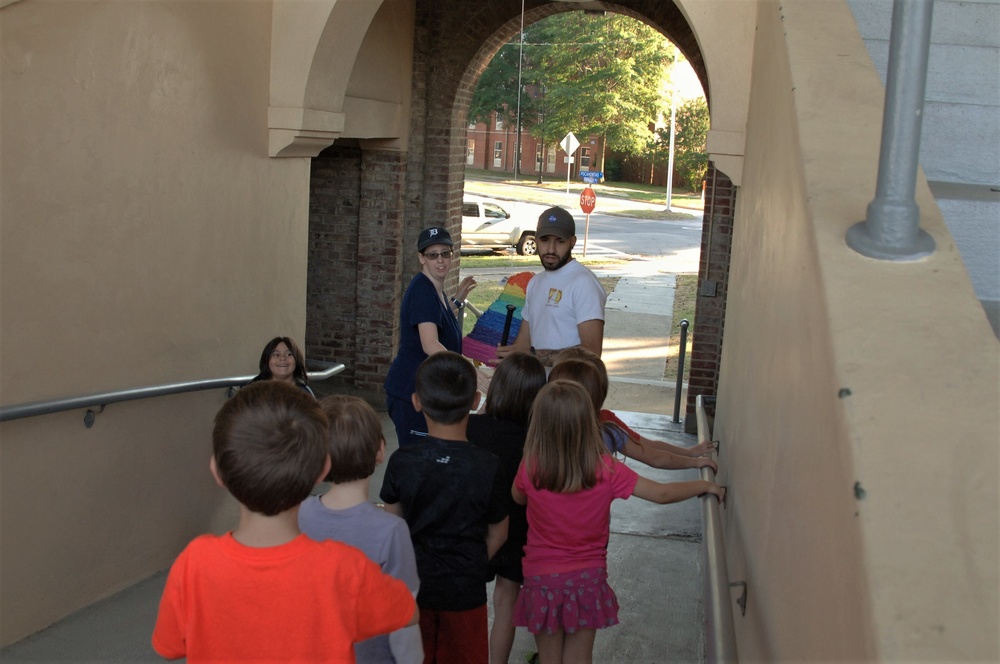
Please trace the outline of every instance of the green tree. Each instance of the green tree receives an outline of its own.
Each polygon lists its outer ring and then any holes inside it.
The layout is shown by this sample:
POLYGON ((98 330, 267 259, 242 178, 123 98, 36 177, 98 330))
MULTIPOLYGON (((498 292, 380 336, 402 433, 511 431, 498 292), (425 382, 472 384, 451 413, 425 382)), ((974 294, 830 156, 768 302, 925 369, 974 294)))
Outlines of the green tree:
POLYGON ((656 118, 662 104, 664 71, 677 59, 677 49, 656 30, 634 19, 618 14, 600 16, 568 11, 535 24, 525 47, 525 58, 531 68, 531 80, 545 86, 545 104, 546 136, 561 137, 570 130, 581 137, 593 134, 604 136, 607 149, 630 152, 642 151, 649 133, 648 124, 656 118))
POLYGON ((516 39, 503 45, 485 69, 477 82, 469 108, 469 122, 489 122, 491 113, 497 113, 505 122, 507 126, 516 126, 518 87, 518 60, 520 56, 520 45, 516 39))
MULTIPOLYGON (((614 14, 599 16, 567 11, 525 28, 521 80, 523 87, 520 105, 523 126, 548 145, 553 145, 571 130, 581 138, 594 134, 602 136, 607 149, 637 153, 642 151, 649 137, 649 124, 656 119, 663 102, 664 79, 670 66, 678 57, 678 50, 656 30, 634 19, 614 14)), ((479 78, 468 113, 471 121, 486 120, 491 112, 498 112, 512 127, 516 125, 520 34, 501 48, 479 78)), ((594 155, 596 168, 603 168, 603 153, 594 155)))
MULTIPOLYGON (((708 107, 703 96, 687 101, 676 110, 674 148, 674 167, 676 175, 693 191, 698 191, 707 171, 706 138, 710 120, 708 107)), ((664 155, 669 148, 669 127, 657 131, 664 155)))

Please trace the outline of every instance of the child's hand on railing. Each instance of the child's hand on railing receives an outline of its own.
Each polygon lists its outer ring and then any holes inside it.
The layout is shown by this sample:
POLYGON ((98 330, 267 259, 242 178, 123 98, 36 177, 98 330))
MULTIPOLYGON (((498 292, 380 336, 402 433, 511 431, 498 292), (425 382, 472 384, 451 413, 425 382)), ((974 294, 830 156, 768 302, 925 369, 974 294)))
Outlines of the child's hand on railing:
POLYGON ((702 441, 696 445, 687 449, 691 457, 701 457, 710 455, 718 451, 718 443, 715 441, 702 441))
POLYGON ((713 459, 709 457, 699 457, 696 464, 695 468, 702 468, 706 467, 711 468, 714 473, 718 473, 718 467, 717 462, 713 459))
POLYGON ((713 482, 705 481, 706 489, 705 494, 715 495, 721 504, 725 504, 725 498, 727 491, 727 487, 719 485, 713 482))

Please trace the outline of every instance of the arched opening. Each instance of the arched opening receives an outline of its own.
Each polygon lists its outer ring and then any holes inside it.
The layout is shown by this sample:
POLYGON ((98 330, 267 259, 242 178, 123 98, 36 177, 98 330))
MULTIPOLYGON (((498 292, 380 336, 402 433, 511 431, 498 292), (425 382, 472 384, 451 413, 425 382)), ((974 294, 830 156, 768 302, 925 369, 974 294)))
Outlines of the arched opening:
MULTIPOLYGON (((728 276, 728 264, 737 189, 730 178, 714 164, 710 162, 706 186, 703 229, 697 293, 697 310, 692 330, 693 348, 685 422, 688 432, 694 431, 694 394, 716 394, 718 387, 728 276)), ((464 180, 466 144, 454 135, 469 126, 468 111, 477 80, 499 49, 521 30, 522 17, 517 13, 498 25, 471 57, 469 64, 458 81, 458 87, 451 110, 451 133, 454 143, 449 152, 453 160, 451 167, 462 174, 460 179, 452 172, 448 181, 464 180)), ((689 23, 674 5, 637 8, 620 4, 607 4, 606 10, 630 17, 653 27, 675 44, 692 66, 708 99, 710 90, 707 68, 695 35, 689 23)), ((570 9, 556 5, 543 5, 525 11, 522 22, 527 26, 570 9)), ((453 196, 449 201, 448 219, 454 231, 459 229, 457 208, 461 201, 453 196)))
MULTIPOLYGON (((344 361, 349 367, 343 379, 364 391, 377 392, 394 351, 397 329, 396 310, 408 276, 417 269, 412 247, 421 228, 442 223, 457 234, 460 229, 469 105, 477 79, 499 48, 520 30, 522 18, 516 7, 488 7, 473 11, 463 2, 417 3, 414 20, 408 136, 403 153, 376 137, 343 135, 313 163, 312 193, 327 196, 325 205, 336 200, 337 214, 331 216, 317 208, 311 212, 312 232, 306 342, 310 356, 344 361), (355 246, 356 252, 346 260, 327 257, 321 247, 332 242, 342 251, 355 246), (332 178, 316 174, 316 166, 330 157, 328 173, 339 172, 349 161, 351 174, 332 178), (352 221, 336 220, 346 214, 352 221)), ((717 386, 728 267, 728 247, 736 188, 714 163, 706 196, 702 255, 710 261, 700 266, 698 311, 694 324, 695 352, 700 367, 690 375, 691 393, 715 394, 717 386)), ((603 6, 606 10, 629 16, 655 28, 674 43, 691 64, 708 98, 712 91, 706 59, 691 24, 674 3, 622 2, 603 6)), ((559 13, 576 10, 574 6, 557 3, 525 3, 524 22, 526 26, 559 13)))

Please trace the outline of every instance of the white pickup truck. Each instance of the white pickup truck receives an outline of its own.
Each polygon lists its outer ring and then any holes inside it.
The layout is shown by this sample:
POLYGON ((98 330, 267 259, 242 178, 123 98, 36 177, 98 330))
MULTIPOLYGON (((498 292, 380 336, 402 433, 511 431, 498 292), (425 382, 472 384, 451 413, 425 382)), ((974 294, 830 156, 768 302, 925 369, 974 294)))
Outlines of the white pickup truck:
POLYGON ((510 214, 498 203, 493 201, 465 198, 462 207, 462 249, 482 249, 505 250, 514 248, 519 255, 536 255, 534 223, 529 226, 512 219, 510 214))

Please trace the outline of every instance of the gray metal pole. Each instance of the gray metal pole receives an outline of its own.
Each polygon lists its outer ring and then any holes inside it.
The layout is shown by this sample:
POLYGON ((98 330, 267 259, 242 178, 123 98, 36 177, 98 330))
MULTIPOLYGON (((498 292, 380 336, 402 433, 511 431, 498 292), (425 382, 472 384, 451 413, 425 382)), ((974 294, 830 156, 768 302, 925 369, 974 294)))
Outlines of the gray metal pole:
POLYGON ((865 256, 884 260, 903 261, 914 260, 933 253, 935 246, 933 238, 919 227, 919 208, 914 200, 918 164, 933 7, 933 0, 894 0, 886 85, 886 93, 876 195, 867 208, 867 219, 851 227, 846 235, 847 245, 865 256))
POLYGON ((683 380, 687 338, 689 323, 688 319, 683 319, 680 323, 680 337, 677 372, 675 391, 675 399, 672 423, 677 423, 681 422, 679 417, 683 380))

